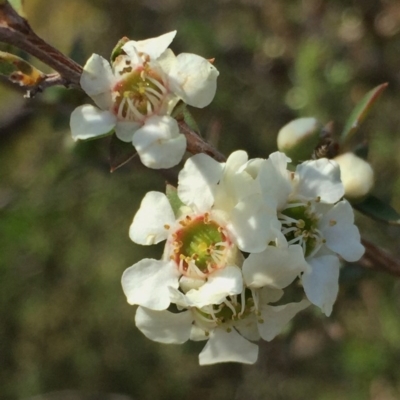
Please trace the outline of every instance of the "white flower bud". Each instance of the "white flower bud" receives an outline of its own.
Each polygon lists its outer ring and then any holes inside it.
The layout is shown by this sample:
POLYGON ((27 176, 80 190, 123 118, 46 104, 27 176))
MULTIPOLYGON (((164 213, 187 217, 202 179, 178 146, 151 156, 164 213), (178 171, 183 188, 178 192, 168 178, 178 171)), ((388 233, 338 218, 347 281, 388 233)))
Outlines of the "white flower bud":
POLYGON ((370 164, 353 153, 349 152, 337 156, 334 160, 339 164, 341 171, 341 179, 345 189, 345 197, 352 202, 356 201, 360 201, 368 195, 372 189, 374 184, 374 172, 370 164))
POLYGON ((294 161, 302 161, 310 159, 313 152, 318 143, 321 125, 316 119, 312 117, 302 118, 293 120, 280 129, 277 139, 277 145, 279 150, 283 152, 294 161))

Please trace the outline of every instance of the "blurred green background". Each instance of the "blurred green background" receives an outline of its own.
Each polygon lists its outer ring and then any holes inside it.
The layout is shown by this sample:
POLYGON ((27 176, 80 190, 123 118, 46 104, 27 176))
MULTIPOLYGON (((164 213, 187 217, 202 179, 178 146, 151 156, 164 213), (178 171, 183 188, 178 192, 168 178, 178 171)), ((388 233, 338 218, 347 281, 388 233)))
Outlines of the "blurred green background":
MULTIPOLYGON (((142 167, 136 159, 110 175, 108 164, 108 138, 74 145, 68 128, 70 112, 78 105, 89 101, 82 92, 53 87, 32 100, 24 100, 21 91, 1 80, 0 91, 0 398, 48 400, 246 399, 391 400, 400 399, 400 280, 384 273, 373 272, 355 265, 343 267, 340 295, 330 319, 315 310, 298 315, 288 333, 270 343, 261 343, 259 360, 253 367, 231 363, 199 368, 197 356, 203 344, 189 343, 179 346, 157 344, 146 339, 134 326, 134 308, 127 304, 119 283, 123 270, 145 256, 160 257, 163 247, 144 248, 131 243, 128 237, 128 227, 146 191, 163 190, 166 177, 142 167)), ((276 148, 276 134, 281 126, 298 116, 314 116, 325 122, 333 120, 339 133, 354 104, 370 89, 385 81, 390 85, 362 127, 359 139, 370 138, 369 158, 378 176, 374 193, 400 210, 400 2, 396 0, 288 0, 209 0, 195 1, 173 0, 25 0, 27 17, 37 34, 82 64, 94 51, 107 58, 116 42, 123 36, 141 40, 177 29, 178 34, 171 47, 176 53, 192 52, 214 60, 220 74, 215 101, 205 109, 192 111, 204 135, 225 154, 242 147, 253 157, 265 157, 276 148)), ((356 215, 363 235, 398 256, 399 228, 386 226, 356 215)))

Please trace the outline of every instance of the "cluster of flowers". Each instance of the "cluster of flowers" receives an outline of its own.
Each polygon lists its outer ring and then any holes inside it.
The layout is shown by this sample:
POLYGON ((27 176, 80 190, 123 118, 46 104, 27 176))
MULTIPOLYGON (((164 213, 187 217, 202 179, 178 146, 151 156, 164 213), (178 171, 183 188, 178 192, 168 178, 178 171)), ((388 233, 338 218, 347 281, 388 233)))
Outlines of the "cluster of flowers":
MULTIPOLYGON (((125 271, 122 278, 122 286, 130 304, 139 306, 136 313, 136 325, 147 337, 157 342, 181 344, 189 340, 208 341, 199 357, 201 365, 230 361, 254 364, 258 355, 257 339, 272 340, 298 312, 313 304, 329 316, 337 296, 340 260, 357 261, 364 251, 350 204, 343 199, 344 188, 340 178, 340 168, 335 161, 324 159, 304 162, 292 173, 288 168, 289 158, 282 152, 272 153, 268 159, 249 159, 245 151, 236 151, 222 164, 204 154, 198 154, 188 159, 180 173, 177 188, 170 187, 166 194, 150 191, 144 198, 130 228, 130 238, 136 243, 147 246, 166 240, 162 260, 143 259, 125 271), (301 290, 301 300, 290 302, 283 295, 293 286, 301 290)), ((179 101, 195 107, 206 107, 215 95, 218 72, 210 61, 193 54, 174 55, 168 47, 177 32, 171 32, 157 38, 140 41, 127 41, 111 65, 101 56, 94 54, 85 65, 80 84, 98 106, 84 105, 77 108, 71 116, 71 130, 74 139, 87 139, 106 135, 114 131, 120 140, 133 143, 144 165, 152 168, 169 168, 179 163, 186 149, 186 140, 171 114, 179 101)))
POLYGON ((125 271, 122 278, 122 286, 130 304, 139 305, 136 314, 136 325, 150 339, 164 343, 183 343, 188 340, 209 340, 199 356, 201 365, 230 361, 255 363, 258 353, 258 346, 252 342, 260 338, 271 341, 298 312, 309 306, 310 302, 321 308, 326 315, 330 315, 338 292, 339 256, 348 261, 358 261, 364 251, 350 204, 342 199, 344 192, 338 164, 328 159, 322 159, 301 163, 293 173, 287 169, 288 158, 281 152, 272 153, 268 159, 249 159, 245 151, 235 151, 225 163, 219 163, 202 153, 188 159, 179 175, 178 187, 167 194, 151 191, 145 196, 130 228, 130 237, 136 244, 149 245, 167 240, 161 260, 143 259, 125 271), (298 302, 275 305, 292 282, 302 283, 306 298, 298 302), (248 253, 247 259, 242 252, 248 253))

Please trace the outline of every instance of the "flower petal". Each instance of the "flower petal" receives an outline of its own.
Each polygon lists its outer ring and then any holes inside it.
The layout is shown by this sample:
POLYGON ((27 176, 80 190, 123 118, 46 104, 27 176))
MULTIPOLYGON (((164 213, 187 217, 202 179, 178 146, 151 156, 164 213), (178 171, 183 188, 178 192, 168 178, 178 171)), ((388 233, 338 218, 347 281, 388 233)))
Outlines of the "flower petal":
POLYGON ((231 233, 237 245, 242 251, 249 252, 262 252, 266 247, 268 242, 275 239, 274 231, 271 227, 277 218, 275 213, 265 205, 260 194, 253 194, 240 201, 232 210, 229 224, 226 226, 231 233))
POLYGON ((260 336, 257 325, 257 319, 255 315, 256 314, 251 314, 240 320, 235 321, 234 326, 236 330, 240 333, 240 335, 247 339, 251 341, 258 341, 260 338, 260 336))
POLYGON ((223 269, 216 271, 210 275, 206 283, 198 289, 192 289, 187 292, 186 296, 194 307, 201 308, 207 305, 214 304, 221 304, 227 296, 236 295, 241 293, 243 289, 243 282, 240 268, 233 266, 228 266, 223 269))
POLYGON ((170 82, 174 93, 181 97, 185 103, 195 107, 202 108, 210 104, 214 97, 216 92, 216 81, 219 74, 218 70, 206 59, 194 54, 182 53, 177 56, 177 62, 171 70, 169 74, 170 82))
POLYGON ((121 141, 126 142, 132 142, 134 133, 143 125, 141 124, 136 122, 130 121, 118 121, 115 127, 115 131, 116 135, 121 141))
POLYGON ((152 191, 146 194, 142 201, 139 209, 134 218, 129 230, 129 236, 133 242, 143 245, 149 245, 156 244, 166 239, 168 235, 168 228, 164 225, 172 225, 175 221, 175 217, 170 204, 164 193, 152 191))
POLYGON ((99 55, 93 53, 92 55, 85 64, 80 80, 81 87, 96 103, 99 107, 105 110, 111 107, 112 102, 111 91, 117 80, 116 79, 113 73, 110 65, 108 61, 99 55))
POLYGON ((253 364, 257 361, 258 353, 258 346, 250 342, 233 329, 229 332, 228 332, 222 328, 218 328, 211 332, 210 333, 210 338, 206 345, 199 356, 199 365, 208 365, 223 362, 238 362, 248 364, 253 364))
POLYGON ((189 339, 192 325, 192 316, 190 311, 187 311, 179 313, 172 313, 168 311, 155 311, 142 307, 138 307, 135 317, 136 325, 143 334, 148 338, 154 341, 167 344, 181 344, 185 342, 189 339))
POLYGON ((86 104, 78 107, 72 112, 70 120, 70 127, 73 139, 76 140, 84 140, 102 136, 112 131, 116 123, 116 117, 108 111, 103 111, 91 105, 86 104))
POLYGON ((333 306, 337 296, 339 287, 338 283, 340 262, 337 256, 329 255, 313 257, 308 261, 312 268, 311 272, 303 274, 302 279, 303 286, 308 299, 317 306, 328 316, 331 314, 333 306))
POLYGON ((330 249, 341 256, 347 261, 352 262, 359 260, 366 250, 360 242, 360 234, 358 228, 353 224, 354 218, 354 213, 350 204, 345 200, 343 200, 334 205, 323 217, 320 222, 321 227, 320 229, 326 241, 325 245, 330 249))
POLYGON ((173 40, 177 32, 178 31, 172 31, 155 38, 152 38, 140 41, 135 41, 131 40, 124 44, 122 48, 129 56, 133 56, 135 58, 137 53, 144 53, 150 56, 151 59, 155 60, 166 50, 173 40))
POLYGON ((322 158, 317 160, 308 161, 298 165, 296 171, 298 179, 297 189, 297 193, 307 198, 315 198, 320 197, 321 202, 330 203, 335 203, 343 197, 344 193, 344 187, 340 179, 340 167, 335 161, 322 158))
POLYGON ((253 253, 244 261, 243 268, 243 276, 247 287, 258 288, 265 286, 281 289, 289 285, 297 277, 303 272, 311 270, 304 258, 301 246, 297 245, 293 245, 286 248, 278 248, 274 246, 268 246, 266 250, 261 253, 253 253))
POLYGON ((178 195, 182 202, 189 206, 196 206, 197 210, 201 212, 209 211, 214 202, 214 194, 216 185, 222 176, 223 164, 216 161, 206 154, 201 153, 193 156, 186 161, 184 168, 180 171, 178 179, 178 195))
POLYGON ((290 173, 287 169, 287 164, 290 160, 284 153, 276 152, 270 155, 268 159, 261 166, 258 178, 264 199, 274 208, 279 210, 283 209, 287 202, 288 197, 292 190, 291 180, 289 174, 290 173))
POLYGON ((148 167, 153 169, 170 168, 176 165, 181 161, 186 149, 186 139, 184 135, 180 134, 176 120, 168 116, 154 116, 146 120, 145 124, 135 132, 132 142, 136 149, 143 164, 148 167))
POLYGON ((270 306, 268 305, 261 308, 261 317, 262 323, 258 322, 258 328, 261 336, 265 341, 270 341, 276 337, 283 329, 294 316, 300 311, 308 307, 311 303, 307 300, 303 300, 297 303, 291 303, 279 306, 270 306))
POLYGON ((150 259, 142 259, 142 260, 125 270, 122 276, 122 284, 123 290, 127 298, 128 303, 132 305, 136 304, 156 311, 168 309, 170 303, 170 294, 169 287, 177 289, 179 285, 178 281, 179 273, 174 262, 169 262, 150 259))

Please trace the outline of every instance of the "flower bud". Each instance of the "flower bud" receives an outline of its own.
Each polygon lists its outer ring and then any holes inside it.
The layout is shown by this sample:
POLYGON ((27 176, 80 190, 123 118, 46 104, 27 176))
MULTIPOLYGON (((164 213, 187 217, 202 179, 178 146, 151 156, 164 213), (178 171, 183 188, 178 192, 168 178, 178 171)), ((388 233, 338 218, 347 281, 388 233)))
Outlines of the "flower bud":
POLYGON ((340 155, 333 159, 339 164, 341 171, 341 179, 345 189, 345 197, 352 202, 357 202, 362 200, 369 194, 373 187, 374 183, 374 173, 370 164, 357 156, 353 152, 349 152, 340 155))
POLYGON ((299 118, 290 122, 280 129, 277 139, 277 145, 279 150, 283 152, 295 162, 302 161, 310 159, 314 149, 317 145, 319 140, 321 124, 316 119, 312 117, 306 118, 299 118))

